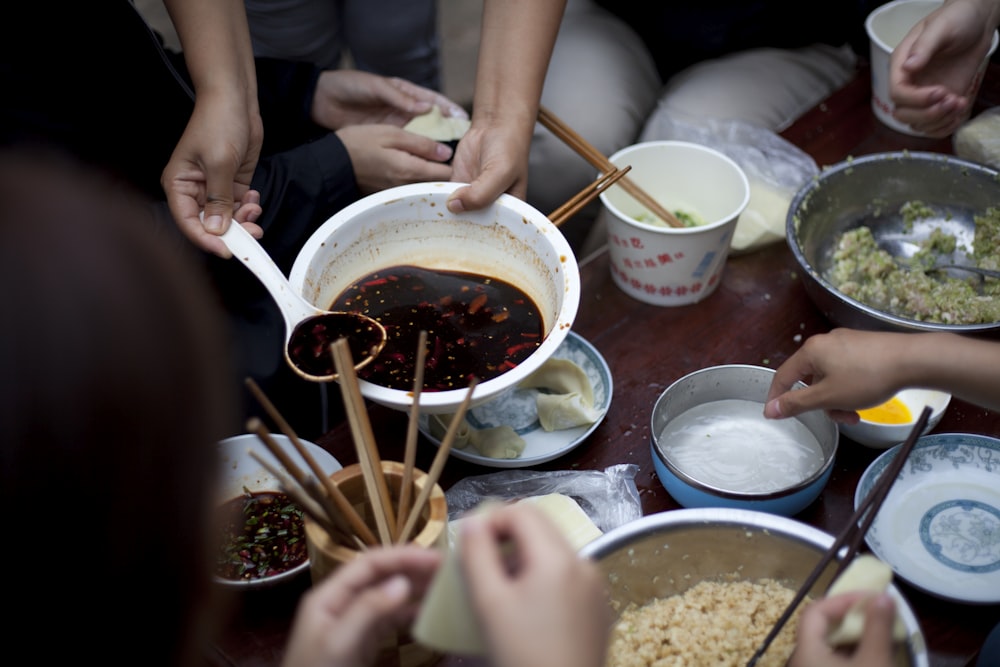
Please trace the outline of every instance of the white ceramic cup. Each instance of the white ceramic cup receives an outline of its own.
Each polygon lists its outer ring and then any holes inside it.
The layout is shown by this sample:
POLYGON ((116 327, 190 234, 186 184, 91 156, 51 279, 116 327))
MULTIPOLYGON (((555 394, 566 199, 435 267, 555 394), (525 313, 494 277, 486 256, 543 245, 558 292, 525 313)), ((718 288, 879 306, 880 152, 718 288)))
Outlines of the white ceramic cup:
MULTIPOLYGON (((892 129, 913 136, 927 136, 893 118, 894 105, 890 96, 890 55, 914 25, 943 4, 943 0, 894 0, 872 11, 866 19, 865 26, 870 42, 870 58, 872 85, 872 109, 877 118, 892 129)), ((974 94, 978 92, 989 58, 998 46, 998 35, 995 30, 991 46, 970 89, 970 93, 974 94)))
POLYGON ((642 222, 637 219, 651 214, 621 187, 611 187, 600 195, 607 230, 611 273, 616 285, 627 294, 643 302, 661 306, 679 306, 702 301, 718 287, 729 251, 730 243, 739 217, 749 202, 749 184, 745 173, 734 161, 719 151, 698 144, 679 141, 650 141, 626 147, 609 158, 617 167, 632 165, 628 177, 667 210, 692 212, 701 217, 705 224, 693 227, 675 228, 659 223, 642 222))

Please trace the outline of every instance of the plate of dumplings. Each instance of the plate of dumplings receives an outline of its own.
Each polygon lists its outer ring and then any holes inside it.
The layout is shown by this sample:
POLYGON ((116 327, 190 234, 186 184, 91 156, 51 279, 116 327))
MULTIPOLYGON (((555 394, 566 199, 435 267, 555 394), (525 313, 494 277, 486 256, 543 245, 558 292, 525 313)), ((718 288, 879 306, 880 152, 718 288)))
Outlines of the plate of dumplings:
MULTIPOLYGON (((611 372, 604 358, 592 344, 571 330, 567 337, 548 361, 516 387, 493 400, 469 410, 458 430, 451 452, 457 458, 490 467, 505 468, 528 467, 558 458, 581 444, 602 421, 611 403, 613 387, 611 372)), ((430 415, 420 415, 419 429, 426 438, 439 445, 450 424, 452 414, 430 415)))

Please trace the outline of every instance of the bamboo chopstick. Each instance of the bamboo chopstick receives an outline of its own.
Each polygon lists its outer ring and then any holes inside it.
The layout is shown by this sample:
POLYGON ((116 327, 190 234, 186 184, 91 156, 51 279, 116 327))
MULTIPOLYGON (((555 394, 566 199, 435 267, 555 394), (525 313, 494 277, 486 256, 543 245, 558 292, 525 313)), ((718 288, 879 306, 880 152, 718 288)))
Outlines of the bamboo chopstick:
POLYGON ((853 558, 859 547, 863 538, 883 503, 917 440, 923 431, 932 411, 930 407, 925 407, 906 440, 866 497, 858 507, 832 545, 824 552, 823 556, 803 583, 770 632, 747 664, 747 667, 754 667, 787 622, 829 563, 833 560, 844 545, 849 545, 833 578, 840 573, 853 558))
POLYGON ((339 513, 346 521, 350 530, 356 535, 367 545, 371 546, 377 544, 377 539, 370 529, 340 489, 332 481, 298 437, 291 427, 253 379, 248 377, 244 382, 258 401, 283 433, 290 441, 318 479, 324 489, 335 505, 339 513))
MULTIPOLYGON (((426 330, 420 330, 415 361, 415 367, 413 393, 404 453, 404 465, 399 497, 397 517, 404 517, 408 514, 410 502, 413 473, 415 462, 419 415, 419 405, 420 395, 422 391, 426 356, 427 352, 427 334, 426 330)), ((401 534, 401 524, 397 521, 397 532, 394 537, 399 543, 401 534)))
POLYGON ((549 218, 557 227, 574 215, 584 206, 624 176, 631 168, 631 164, 607 174, 603 174, 550 214, 549 218))
POLYGON ((391 544, 396 533, 396 523, 390 495, 368 415, 360 389, 349 346, 346 338, 341 338, 331 344, 331 351, 340 381, 345 407, 354 442, 364 477, 366 488, 373 512, 381 543, 386 546, 391 544))
POLYGON ((478 381, 474 377, 469 385, 467 392, 457 411, 452 417, 447 432, 442 440, 420 492, 407 518, 399 537, 399 542, 405 542, 409 537, 429 497, 439 478, 444 465, 449 455, 460 424, 462 423, 478 381))
MULTIPOLYGON (((545 107, 539 106, 538 121, 557 137, 573 149, 603 174, 609 173, 616 168, 604 155, 545 107)), ((624 176, 620 181, 620 185, 624 190, 652 213, 672 227, 682 227, 686 226, 675 215, 660 204, 633 181, 624 176)))

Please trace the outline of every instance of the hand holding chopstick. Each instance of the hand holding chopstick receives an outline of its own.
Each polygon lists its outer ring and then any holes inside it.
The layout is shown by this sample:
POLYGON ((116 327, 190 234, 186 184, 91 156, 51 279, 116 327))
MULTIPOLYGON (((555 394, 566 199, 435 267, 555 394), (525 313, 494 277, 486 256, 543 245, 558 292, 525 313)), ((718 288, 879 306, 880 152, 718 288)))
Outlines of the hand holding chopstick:
POLYGON ((828 565, 836 556, 842 547, 848 546, 833 579, 850 563, 859 548, 867 531, 883 503, 917 440, 924 429, 932 411, 930 407, 925 407, 906 440, 870 491, 851 517, 846 525, 803 583, 775 625, 747 664, 747 667, 754 667, 777 636, 828 565))

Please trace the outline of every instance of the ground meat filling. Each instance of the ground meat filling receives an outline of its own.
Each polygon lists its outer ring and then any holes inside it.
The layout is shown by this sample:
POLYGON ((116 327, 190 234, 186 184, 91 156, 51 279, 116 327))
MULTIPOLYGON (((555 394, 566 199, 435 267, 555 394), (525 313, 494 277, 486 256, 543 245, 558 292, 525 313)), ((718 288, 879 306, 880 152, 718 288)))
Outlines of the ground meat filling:
MULTIPOLYGON (((900 266, 891 254, 880 248, 869 227, 863 226, 844 232, 837 241, 833 257, 833 264, 827 278, 840 292, 870 307, 901 317, 926 322, 962 325, 1000 322, 1000 280, 988 278, 984 281, 972 273, 968 278, 960 278, 938 271, 926 272, 919 267, 931 267, 940 258, 945 259, 956 250, 956 239, 949 234, 937 230, 924 241, 908 267, 900 266)), ((983 215, 975 217, 976 225, 972 251, 968 256, 979 267, 993 269, 1000 268, 1000 208, 991 208, 983 215)))

